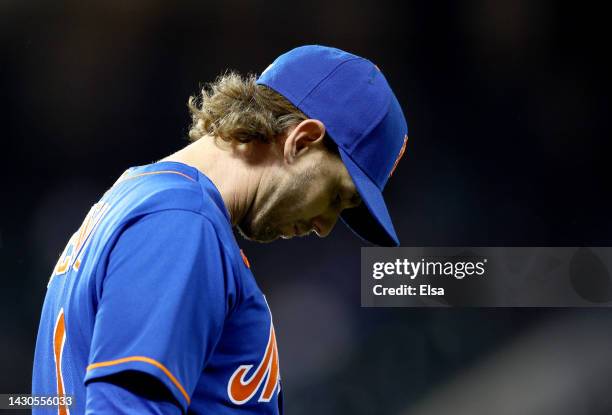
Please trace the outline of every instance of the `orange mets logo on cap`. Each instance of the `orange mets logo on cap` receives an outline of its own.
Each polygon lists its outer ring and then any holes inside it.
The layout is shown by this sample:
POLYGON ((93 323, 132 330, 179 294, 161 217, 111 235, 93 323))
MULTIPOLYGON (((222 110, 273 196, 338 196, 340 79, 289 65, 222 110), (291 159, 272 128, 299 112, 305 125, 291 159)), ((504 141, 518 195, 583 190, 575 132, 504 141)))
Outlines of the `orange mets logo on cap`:
POLYGON ((408 136, 407 133, 404 137, 403 144, 397 157, 393 165, 391 172, 389 173, 389 177, 391 177, 398 165, 405 152, 406 146, 408 140, 408 136))

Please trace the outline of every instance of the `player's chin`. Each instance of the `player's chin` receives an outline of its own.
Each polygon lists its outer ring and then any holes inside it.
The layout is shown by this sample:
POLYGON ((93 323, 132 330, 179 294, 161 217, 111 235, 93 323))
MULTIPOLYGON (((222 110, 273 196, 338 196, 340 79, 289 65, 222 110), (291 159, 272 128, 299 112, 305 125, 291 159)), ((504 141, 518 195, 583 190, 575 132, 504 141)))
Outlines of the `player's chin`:
POLYGON ((249 224, 238 224, 237 228, 240 235, 244 238, 251 241, 262 243, 268 243, 272 242, 276 240, 280 237, 279 233, 269 228, 261 230, 255 229, 249 224))

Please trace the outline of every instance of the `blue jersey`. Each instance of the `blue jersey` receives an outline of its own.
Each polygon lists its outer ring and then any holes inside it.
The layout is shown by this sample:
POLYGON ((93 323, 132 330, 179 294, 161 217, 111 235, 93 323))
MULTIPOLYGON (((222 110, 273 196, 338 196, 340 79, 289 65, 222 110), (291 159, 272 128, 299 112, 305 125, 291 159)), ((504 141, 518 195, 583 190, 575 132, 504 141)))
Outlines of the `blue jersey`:
POLYGON ((128 169, 90 210, 79 230, 72 236, 53 271, 49 281, 36 343, 32 391, 34 395, 73 396, 74 402, 71 408, 35 409, 34 413, 84 414, 87 382, 124 371, 139 371, 155 377, 165 385, 185 412, 200 414, 282 414, 282 399, 276 338, 269 307, 250 270, 249 263, 235 241, 229 216, 219 192, 208 178, 192 167, 177 162, 161 162, 128 169))

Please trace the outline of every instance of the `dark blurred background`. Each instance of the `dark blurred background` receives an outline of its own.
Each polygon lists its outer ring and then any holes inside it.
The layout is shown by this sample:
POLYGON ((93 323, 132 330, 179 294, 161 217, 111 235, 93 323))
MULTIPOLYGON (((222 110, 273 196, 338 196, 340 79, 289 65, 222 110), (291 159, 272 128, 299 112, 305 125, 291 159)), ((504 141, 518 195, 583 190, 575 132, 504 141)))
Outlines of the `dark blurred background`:
MULTIPOLYGON (((610 98, 608 90, 609 18, 588 3, 478 0, 467 2, 308 1, 149 1, 60 2, 0 0, 0 129, 2 160, 0 333, 0 393, 27 393, 30 389, 33 349, 46 282, 61 250, 94 202, 127 167, 155 161, 185 145, 188 125, 187 98, 225 69, 260 73, 276 56, 298 45, 316 43, 338 47, 369 58, 382 69, 406 111, 410 138, 405 155, 385 192, 403 246, 547 246, 610 245, 612 232, 609 162, 610 98)), ((326 240, 313 237, 261 245, 238 239, 273 310, 278 335, 286 414, 460 414, 611 414, 612 356, 612 309, 361 309, 359 285, 360 241, 340 224, 326 240)))

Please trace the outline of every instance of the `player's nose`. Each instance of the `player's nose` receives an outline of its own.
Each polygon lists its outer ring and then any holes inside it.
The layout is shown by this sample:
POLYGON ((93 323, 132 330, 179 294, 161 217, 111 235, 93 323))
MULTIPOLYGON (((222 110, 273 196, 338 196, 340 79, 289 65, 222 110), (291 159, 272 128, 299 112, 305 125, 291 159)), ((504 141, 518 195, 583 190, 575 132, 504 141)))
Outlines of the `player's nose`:
POLYGON ((330 234, 334 227, 337 222, 339 215, 335 215, 326 217, 322 216, 318 216, 313 219, 312 223, 316 234, 321 238, 326 237, 330 234))

